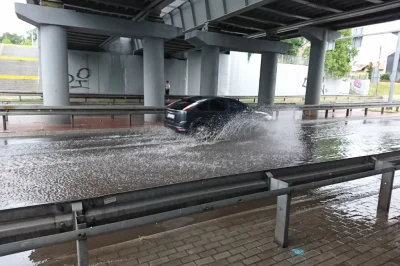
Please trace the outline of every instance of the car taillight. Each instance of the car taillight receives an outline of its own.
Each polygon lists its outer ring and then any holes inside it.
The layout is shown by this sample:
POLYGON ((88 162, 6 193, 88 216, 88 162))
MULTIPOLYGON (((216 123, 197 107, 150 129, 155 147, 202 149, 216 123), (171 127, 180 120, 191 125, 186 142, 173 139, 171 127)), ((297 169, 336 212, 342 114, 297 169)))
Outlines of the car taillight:
POLYGON ((190 109, 198 104, 198 102, 194 102, 196 103, 193 103, 184 108, 183 111, 189 110, 190 109))

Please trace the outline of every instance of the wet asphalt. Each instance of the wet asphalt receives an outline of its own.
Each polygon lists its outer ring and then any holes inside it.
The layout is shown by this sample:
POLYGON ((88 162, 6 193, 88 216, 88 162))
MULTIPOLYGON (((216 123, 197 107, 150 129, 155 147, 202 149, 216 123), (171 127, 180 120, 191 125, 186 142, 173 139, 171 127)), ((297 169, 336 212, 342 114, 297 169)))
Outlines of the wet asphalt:
POLYGON ((0 187, 0 209, 17 207, 50 202, 84 198, 114 193, 219 176, 317 162, 367 155, 400 149, 400 118, 315 122, 295 122, 291 120, 283 120, 269 122, 251 121, 238 119, 227 125, 221 133, 206 141, 200 141, 188 136, 177 134, 160 126, 137 128, 128 133, 117 133, 88 137, 61 137, 0 139, 0 179, 3 183, 0 187))

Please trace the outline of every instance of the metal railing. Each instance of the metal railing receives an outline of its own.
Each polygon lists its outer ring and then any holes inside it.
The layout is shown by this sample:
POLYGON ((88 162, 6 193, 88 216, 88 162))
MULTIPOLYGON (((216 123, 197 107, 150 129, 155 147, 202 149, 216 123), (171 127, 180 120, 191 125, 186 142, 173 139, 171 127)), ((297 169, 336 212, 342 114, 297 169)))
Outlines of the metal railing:
POLYGON ((4 105, 0 107, 0 116, 2 116, 3 130, 7 129, 8 116, 46 115, 61 115, 70 116, 71 127, 74 127, 74 122, 75 116, 99 116, 110 115, 112 118, 116 115, 127 115, 130 127, 132 120, 132 115, 151 114, 163 114, 166 107, 154 107, 132 106, 117 106, 119 105, 112 106, 106 105, 84 106, 61 106, 53 107, 38 105, 4 105))
MULTIPOLYGON (((90 99, 95 99, 112 100, 115 105, 117 100, 138 100, 139 103, 143 102, 144 97, 143 95, 125 94, 99 94, 77 93, 70 93, 70 99, 82 99, 86 102, 90 99)), ((335 100, 344 99, 342 100, 356 99, 360 100, 373 99, 383 99, 383 96, 375 96, 345 95, 322 95, 320 99, 325 100, 328 98, 335 98, 335 100)), ((20 101, 22 101, 22 97, 43 97, 43 94, 39 92, 16 92, 0 91, 0 96, 18 96, 20 101)), ((257 100, 259 96, 224 96, 224 97, 241 100, 253 100, 254 104, 257 100)), ((304 101, 304 95, 296 95, 294 96, 276 96, 275 99, 283 99, 284 103, 287 99, 300 98, 304 101)), ((176 100, 180 99, 184 97, 191 97, 186 95, 172 95, 168 96, 165 96, 165 99, 176 100)))
POLYGON ((378 211, 389 212, 391 195, 395 171, 400 168, 400 151, 313 164, 274 169, 267 169, 263 171, 226 176, 174 184, 122 193, 78 200, 45 204, 34 206, 10 209, 0 211, 0 257, 15 253, 71 241, 77 241, 78 264, 82 266, 88 265, 88 252, 87 239, 96 236, 194 214, 247 202, 273 197, 277 197, 277 209, 275 235, 275 240, 283 247, 288 246, 288 239, 291 197, 292 193, 382 174, 381 188, 379 194, 378 211))
MULTIPOLYGON (((79 115, 84 116, 94 116, 109 115, 113 117, 116 115, 127 115, 129 123, 131 127, 132 115, 149 114, 161 114, 165 112, 166 107, 151 107, 120 105, 115 105, 73 106, 62 106, 56 107, 37 105, 0 105, 0 115, 2 118, 3 130, 7 129, 8 116, 42 115, 66 115, 70 116, 71 126, 74 127, 74 118, 79 115)), ((366 117, 370 108, 380 108, 383 115, 385 108, 396 108, 396 112, 399 112, 400 103, 394 103, 390 104, 384 103, 354 103, 350 104, 341 104, 301 105, 281 105, 277 104, 273 106, 257 107, 261 110, 265 110, 272 113, 275 112, 275 118, 278 119, 280 111, 293 111, 293 118, 295 115, 296 111, 310 112, 318 110, 325 110, 325 118, 327 118, 330 110, 333 112, 336 110, 346 110, 346 117, 348 117, 353 109, 365 109, 364 114, 366 117)), ((256 106, 256 104, 251 105, 256 106)))

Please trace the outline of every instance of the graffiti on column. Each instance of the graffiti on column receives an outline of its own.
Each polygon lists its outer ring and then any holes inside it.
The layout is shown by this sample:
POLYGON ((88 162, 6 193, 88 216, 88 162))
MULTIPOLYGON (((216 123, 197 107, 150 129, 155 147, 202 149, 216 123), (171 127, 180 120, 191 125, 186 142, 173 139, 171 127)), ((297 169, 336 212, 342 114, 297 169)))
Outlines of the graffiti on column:
POLYGON ((69 80, 70 88, 73 89, 77 89, 81 88, 86 89, 90 89, 87 84, 88 84, 89 80, 88 79, 91 75, 91 70, 88 68, 82 68, 77 72, 76 77, 70 74, 69 75, 69 80))

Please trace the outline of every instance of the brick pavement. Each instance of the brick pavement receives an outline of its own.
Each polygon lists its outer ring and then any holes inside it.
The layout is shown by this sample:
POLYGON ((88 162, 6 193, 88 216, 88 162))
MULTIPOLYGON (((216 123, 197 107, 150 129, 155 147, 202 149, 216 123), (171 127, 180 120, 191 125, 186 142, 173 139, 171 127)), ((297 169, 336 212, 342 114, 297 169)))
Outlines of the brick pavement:
MULTIPOLYGON (((301 266, 324 265, 328 266, 335 265, 353 266, 362 265, 370 266, 387 265, 400 265, 400 188, 393 190, 392 206, 388 217, 376 215, 377 194, 337 201, 326 204, 324 200, 300 202, 292 205, 289 240, 290 244, 288 248, 280 248, 273 242, 275 206, 270 206, 205 222, 111 246, 90 251, 90 257, 91 265, 102 266, 133 266, 137 265, 148 266, 164 265, 169 266, 234 265, 285 266, 296 265, 301 266), (293 248, 305 250, 303 255, 294 255, 293 248)), ((70 264, 64 262, 56 265, 72 265, 77 258, 70 258, 70 264)))

